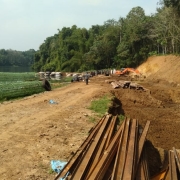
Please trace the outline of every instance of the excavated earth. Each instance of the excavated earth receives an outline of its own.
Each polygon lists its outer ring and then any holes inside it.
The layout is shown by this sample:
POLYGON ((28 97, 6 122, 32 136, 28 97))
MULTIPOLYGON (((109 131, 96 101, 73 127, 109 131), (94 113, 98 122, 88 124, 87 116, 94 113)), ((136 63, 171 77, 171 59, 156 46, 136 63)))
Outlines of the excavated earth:
POLYGON ((123 89, 119 88, 115 89, 106 81, 121 80, 130 80, 125 77, 99 75, 90 79, 89 85, 85 85, 85 82, 70 83, 70 84, 61 88, 57 88, 47 92, 16 100, 0 103, 0 179, 5 180, 9 179, 14 180, 51 180, 57 175, 51 171, 50 160, 57 160, 68 161, 79 147, 87 136, 89 131, 96 123, 100 118, 88 108, 92 100, 97 99, 107 94, 115 96, 113 103, 113 108, 110 107, 112 113, 117 113, 130 118, 138 120, 140 125, 144 126, 147 120, 151 122, 147 137, 149 150, 155 154, 150 154, 150 160, 154 167, 150 172, 152 176, 157 170, 162 165, 166 151, 174 147, 180 150, 180 76, 179 72, 180 64, 180 57, 174 56, 163 56, 159 57, 151 57, 137 69, 143 74, 140 79, 132 80, 142 85, 147 91, 131 89, 123 89), (48 103, 52 99, 56 104, 48 103), (95 116, 97 121, 91 121, 95 116), (155 157, 159 158, 158 161, 155 157))

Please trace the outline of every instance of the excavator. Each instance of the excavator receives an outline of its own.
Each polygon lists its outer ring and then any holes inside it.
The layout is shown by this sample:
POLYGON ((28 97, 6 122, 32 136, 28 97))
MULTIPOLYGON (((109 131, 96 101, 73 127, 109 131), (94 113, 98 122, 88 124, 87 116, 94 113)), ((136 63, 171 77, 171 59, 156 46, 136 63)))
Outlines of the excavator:
POLYGON ((116 70, 116 73, 114 73, 120 76, 122 75, 126 75, 130 73, 131 72, 135 73, 136 75, 140 75, 140 73, 137 69, 131 68, 123 68, 120 70, 116 70))

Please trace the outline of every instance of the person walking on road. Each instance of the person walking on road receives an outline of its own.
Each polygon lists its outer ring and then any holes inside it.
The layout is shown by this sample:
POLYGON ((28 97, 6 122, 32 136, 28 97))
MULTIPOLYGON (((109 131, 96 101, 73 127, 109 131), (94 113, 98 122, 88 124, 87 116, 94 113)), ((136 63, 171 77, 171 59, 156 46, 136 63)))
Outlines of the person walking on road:
POLYGON ((87 86, 88 84, 89 76, 87 72, 85 75, 85 80, 87 86))

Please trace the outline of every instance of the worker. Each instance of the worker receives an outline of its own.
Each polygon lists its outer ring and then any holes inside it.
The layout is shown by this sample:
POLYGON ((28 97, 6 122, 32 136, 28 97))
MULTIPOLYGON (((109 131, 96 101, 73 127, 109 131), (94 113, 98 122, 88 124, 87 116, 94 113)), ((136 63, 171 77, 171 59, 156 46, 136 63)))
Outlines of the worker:
POLYGON ((86 73, 84 77, 86 84, 87 85, 88 85, 89 75, 86 71, 86 73))
POLYGON ((79 82, 79 77, 76 75, 74 75, 71 80, 71 82, 79 82))

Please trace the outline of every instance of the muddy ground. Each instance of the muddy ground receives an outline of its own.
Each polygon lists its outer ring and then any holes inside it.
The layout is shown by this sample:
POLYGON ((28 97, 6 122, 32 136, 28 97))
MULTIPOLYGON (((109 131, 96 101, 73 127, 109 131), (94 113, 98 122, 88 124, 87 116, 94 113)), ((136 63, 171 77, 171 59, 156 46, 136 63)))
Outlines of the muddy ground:
POLYGON ((88 108, 92 100, 100 97, 106 94, 112 94, 117 98, 116 102, 119 106, 117 111, 124 116, 137 119, 143 127, 148 119, 151 122, 147 138, 155 148, 168 150, 174 147, 180 150, 180 89, 174 84, 163 81, 148 80, 138 81, 142 86, 148 89, 147 91, 128 89, 113 89, 110 83, 105 83, 105 80, 119 80, 121 77, 113 76, 97 76, 91 78, 88 86, 83 82, 71 83, 64 87, 55 89, 51 91, 12 101, 5 102, 0 104, 0 179, 5 180, 9 179, 14 180, 52 180, 57 175, 51 171, 50 160, 57 160, 68 161, 88 135, 88 131, 96 124, 91 119, 96 115, 91 111, 88 108), (49 100, 54 100, 57 104, 50 104, 49 100))

